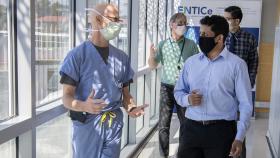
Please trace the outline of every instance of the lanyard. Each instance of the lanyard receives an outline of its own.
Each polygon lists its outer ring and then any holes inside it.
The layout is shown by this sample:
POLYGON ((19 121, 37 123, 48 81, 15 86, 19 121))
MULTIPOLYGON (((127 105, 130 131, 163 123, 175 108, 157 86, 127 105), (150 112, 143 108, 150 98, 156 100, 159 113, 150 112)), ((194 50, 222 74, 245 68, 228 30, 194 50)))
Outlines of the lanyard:
MULTIPOLYGON (((178 66, 177 67, 178 70, 181 70, 181 66, 179 66, 181 59, 183 51, 185 44, 185 37, 182 38, 184 38, 183 41, 183 45, 181 49, 180 55, 178 60, 177 63, 178 66)), ((169 39, 170 43, 172 46, 173 51, 175 52, 173 45, 170 38, 169 39)))

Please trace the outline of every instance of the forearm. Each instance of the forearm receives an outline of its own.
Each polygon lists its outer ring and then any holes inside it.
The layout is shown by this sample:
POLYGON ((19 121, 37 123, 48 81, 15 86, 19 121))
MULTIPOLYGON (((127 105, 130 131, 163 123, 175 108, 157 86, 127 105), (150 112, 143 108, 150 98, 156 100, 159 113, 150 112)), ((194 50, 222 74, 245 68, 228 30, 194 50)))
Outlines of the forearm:
POLYGON ((259 63, 258 59, 259 61, 258 57, 258 53, 257 51, 253 51, 251 54, 250 52, 251 56, 249 58, 248 65, 248 69, 251 85, 252 87, 252 89, 255 84, 256 77, 258 69, 258 64, 259 66, 258 61, 259 63))
POLYGON ((70 110, 83 112, 84 110, 85 112, 84 107, 86 107, 82 104, 85 102, 75 99, 74 98, 74 97, 70 95, 65 94, 62 98, 64 106, 68 109, 70 110))
POLYGON ((250 66, 249 67, 249 75, 251 86, 252 89, 254 87, 256 78, 258 65, 252 65, 250 66))
POLYGON ((125 92, 123 96, 123 105, 125 109, 125 110, 129 112, 133 107, 136 107, 136 105, 133 98, 129 92, 125 92))
POLYGON ((246 133, 250 126, 250 120, 252 112, 251 110, 248 110, 244 111, 240 111, 240 118, 237 124, 237 133, 235 139, 238 140, 243 141, 246 135, 246 133))
POLYGON ((174 89, 174 96, 176 101, 180 106, 184 107, 188 107, 190 106, 189 99, 188 101, 189 94, 177 89, 176 92, 174 89))
POLYGON ((149 66, 151 69, 155 69, 156 68, 158 64, 155 59, 155 57, 151 56, 149 56, 148 62, 149 66))

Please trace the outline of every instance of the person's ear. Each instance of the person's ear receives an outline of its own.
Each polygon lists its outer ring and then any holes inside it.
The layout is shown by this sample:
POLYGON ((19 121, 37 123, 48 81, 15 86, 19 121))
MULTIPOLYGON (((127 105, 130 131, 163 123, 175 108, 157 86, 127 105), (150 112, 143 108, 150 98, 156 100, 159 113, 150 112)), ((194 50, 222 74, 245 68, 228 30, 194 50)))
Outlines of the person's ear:
POLYGON ((235 19, 235 23, 239 25, 241 21, 239 20, 241 19, 235 19))
POLYGON ((224 37, 225 36, 221 34, 217 36, 216 39, 216 43, 223 43, 224 37))
POLYGON ((97 24, 101 26, 103 22, 103 18, 101 16, 97 16, 95 17, 96 19, 97 24))
POLYGON ((173 29, 175 25, 175 23, 171 22, 169 26, 170 26, 170 29, 173 29))

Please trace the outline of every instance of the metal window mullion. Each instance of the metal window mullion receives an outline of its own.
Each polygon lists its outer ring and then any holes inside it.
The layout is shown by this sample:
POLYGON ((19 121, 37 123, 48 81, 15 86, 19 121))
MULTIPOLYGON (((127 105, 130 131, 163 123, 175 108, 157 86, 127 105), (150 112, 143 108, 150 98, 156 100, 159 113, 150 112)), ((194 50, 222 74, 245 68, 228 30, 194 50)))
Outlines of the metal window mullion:
POLYGON ((88 15, 86 15, 87 11, 86 13, 85 8, 89 7, 88 4, 88 0, 78 0, 80 1, 75 0, 76 2, 74 7, 76 7, 75 10, 75 17, 74 22, 76 25, 74 26, 76 26, 74 30, 75 40, 75 46, 78 45, 88 38, 86 36, 87 32, 86 34, 83 30, 88 26, 88 15), (87 16, 85 18, 81 18, 85 15, 87 16))
POLYGON ((12 7, 12 1, 8 2, 7 16, 7 20, 8 44, 8 69, 9 87, 8 85, 9 93, 9 113, 9 117, 13 116, 15 114, 14 111, 15 111, 14 104, 14 81, 14 74, 14 59, 12 41, 12 21, 13 18, 12 13, 13 12, 12 7))
MULTIPOLYGON (((69 48, 72 48, 76 46, 76 35, 75 33, 77 24, 76 20, 77 4, 77 0, 71 0, 70 7, 71 8, 70 11, 70 15, 71 19, 70 17, 71 20, 69 20, 69 33, 70 35, 69 48)), ((78 1, 81 3, 82 0, 78 1)))
MULTIPOLYGON (((17 36, 16 40, 18 65, 17 64, 18 73, 17 75, 19 80, 17 80, 18 84, 18 110, 19 116, 25 116, 30 117, 31 124, 35 119, 36 93, 35 84, 31 83, 35 81, 35 29, 34 25, 35 17, 35 10, 34 12, 35 4, 35 0, 17 0, 16 10, 17 18, 17 36)), ((36 143, 33 142, 36 140, 34 129, 31 127, 33 126, 28 126, 28 133, 18 133, 19 139, 18 149, 20 157, 26 157, 35 158, 36 152, 36 143)), ((16 128, 25 128, 23 123, 19 123, 16 128)))
MULTIPOLYGON (((128 32, 129 32, 128 41, 131 42, 127 45, 130 45, 128 52, 130 52, 131 64, 131 65, 134 70, 138 70, 138 52, 136 51, 131 52, 133 51, 131 50, 138 50, 138 38, 139 22, 138 18, 139 12, 139 0, 132 0, 134 1, 129 1, 129 8, 130 8, 128 16, 129 21, 128 32)), ((136 119, 129 117, 128 122, 129 126, 128 127, 129 132, 128 137, 128 143, 131 144, 135 144, 136 142, 136 119)), ((134 81, 134 83, 130 85, 130 92, 134 99, 136 99, 137 95, 137 79, 135 76, 134 81)))

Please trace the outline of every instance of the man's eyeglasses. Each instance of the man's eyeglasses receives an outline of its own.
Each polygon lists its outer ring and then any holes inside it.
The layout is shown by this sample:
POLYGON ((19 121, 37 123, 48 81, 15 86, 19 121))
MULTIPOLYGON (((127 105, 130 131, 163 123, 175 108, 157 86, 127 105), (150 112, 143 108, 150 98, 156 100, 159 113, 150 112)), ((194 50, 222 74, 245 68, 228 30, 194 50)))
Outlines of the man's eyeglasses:
POLYGON ((118 17, 117 17, 103 16, 105 17, 109 20, 113 22, 121 22, 122 20, 118 17))

